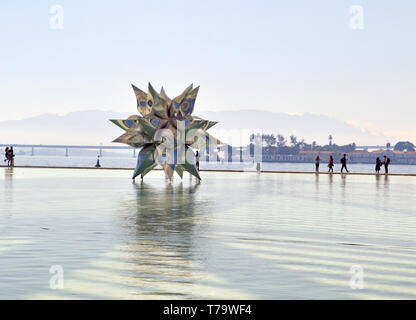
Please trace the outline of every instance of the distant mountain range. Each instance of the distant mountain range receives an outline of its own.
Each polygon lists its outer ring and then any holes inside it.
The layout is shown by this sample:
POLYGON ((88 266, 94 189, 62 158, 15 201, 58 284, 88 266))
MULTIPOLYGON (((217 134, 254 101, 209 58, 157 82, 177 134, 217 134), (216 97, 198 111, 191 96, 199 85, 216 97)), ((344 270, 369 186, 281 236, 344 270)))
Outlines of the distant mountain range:
MULTIPOLYGON (((307 113, 300 115, 294 115, 254 110, 240 110, 240 111, 204 112, 198 112, 194 114, 205 119, 214 120, 220 122, 209 131, 223 141, 234 145, 247 143, 250 132, 254 129, 260 129, 265 133, 284 134, 288 140, 291 133, 299 138, 303 138, 309 143, 315 141, 319 144, 327 144, 329 135, 333 135, 333 142, 337 144, 345 144, 354 142, 358 145, 379 144, 384 145, 388 141, 394 144, 395 138, 381 135, 377 136, 342 121, 323 115, 318 115, 307 113)), ((0 122, 0 143, 51 144, 90 144, 97 145, 101 143, 108 146, 117 137, 122 134, 122 130, 110 122, 109 119, 123 119, 134 113, 118 113, 110 111, 89 110, 69 113, 63 116, 52 114, 47 114, 25 119, 0 122)))
MULTIPOLYGON (((309 143, 315 141, 321 145, 327 144, 329 135, 333 136, 333 142, 340 145, 354 142, 358 145, 374 145, 372 144, 385 145, 387 141, 393 143, 396 139, 393 137, 387 137, 381 134, 377 136, 347 123, 324 115, 318 115, 309 113, 305 113, 300 115, 295 115, 265 111, 251 110, 242 110, 238 111, 206 112, 199 112, 200 117, 220 122, 211 130, 224 131, 233 129, 242 130, 247 128, 260 129, 265 133, 283 134, 288 140, 291 134, 304 139, 309 143)), ((220 131, 216 136, 220 137, 220 131)), ((228 133, 224 133, 225 138, 228 133)))

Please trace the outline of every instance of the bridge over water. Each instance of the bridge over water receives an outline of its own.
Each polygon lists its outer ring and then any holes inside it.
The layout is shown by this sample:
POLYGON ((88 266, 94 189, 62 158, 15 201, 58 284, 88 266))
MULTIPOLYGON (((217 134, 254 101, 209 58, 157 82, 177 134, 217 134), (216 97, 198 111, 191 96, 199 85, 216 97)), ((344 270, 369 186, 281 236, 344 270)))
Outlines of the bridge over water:
MULTIPOLYGON (((82 149, 97 150, 100 157, 102 157, 103 150, 131 150, 133 158, 137 157, 136 156, 136 149, 132 147, 128 146, 115 146, 93 145, 54 145, 32 144, 0 144, 0 148, 3 148, 11 146, 15 148, 24 148, 31 149, 31 155, 34 156, 35 154, 35 149, 65 149, 65 156, 68 157, 71 149, 82 149)), ((246 151, 247 147, 232 147, 232 149, 236 150, 239 154, 240 161, 242 161, 243 151, 246 151)), ((229 157, 231 157, 232 151, 230 151, 229 157)), ((206 154, 207 160, 210 154, 206 154)), ((219 161, 219 158, 216 160, 219 161)), ((228 147, 231 148, 231 146, 228 147)))
POLYGON ((4 148, 9 146, 13 146, 15 148, 27 148, 31 149, 31 155, 34 156, 35 154, 35 149, 65 149, 65 156, 69 157, 69 149, 84 149, 97 150, 102 157, 103 150, 131 150, 134 158, 136 155, 136 149, 132 147, 128 146, 119 146, 87 145, 53 145, 31 144, 0 144, 0 147, 4 148))

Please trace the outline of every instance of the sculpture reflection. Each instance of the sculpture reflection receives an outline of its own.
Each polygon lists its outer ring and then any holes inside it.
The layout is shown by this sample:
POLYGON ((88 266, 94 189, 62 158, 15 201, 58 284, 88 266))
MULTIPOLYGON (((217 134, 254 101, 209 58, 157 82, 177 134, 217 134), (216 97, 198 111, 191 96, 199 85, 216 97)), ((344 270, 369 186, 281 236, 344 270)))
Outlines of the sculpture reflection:
POLYGON ((169 184, 162 188, 156 188, 144 182, 133 185, 135 195, 134 199, 124 202, 121 206, 121 216, 122 232, 128 231, 135 244, 141 244, 152 247, 159 251, 162 249, 183 257, 189 257, 193 251, 193 235, 195 232, 195 212, 204 210, 204 202, 199 205, 195 197, 199 184, 191 185, 184 188, 183 183, 176 185, 169 184))
POLYGON ((192 291, 189 287, 193 282, 199 269, 194 257, 195 251, 194 239, 195 229, 195 212, 203 209, 203 203, 196 200, 197 191, 199 184, 184 187, 182 182, 177 185, 167 184, 166 186, 157 188, 145 183, 133 184, 134 197, 121 203, 119 213, 121 228, 120 233, 127 237, 120 249, 128 253, 128 261, 133 266, 132 271, 141 287, 144 280, 148 289, 146 294, 152 296, 164 295, 182 297, 192 291))
POLYGON ((199 184, 194 185, 184 188, 183 183, 174 186, 170 183, 163 189, 157 189, 143 182, 138 185, 134 185, 136 190, 137 198, 134 212, 136 213, 135 220, 136 230, 138 236, 150 237, 164 241, 169 237, 170 241, 174 238, 178 241, 185 244, 190 243, 194 225, 194 214, 196 205, 195 200, 195 193, 199 184))

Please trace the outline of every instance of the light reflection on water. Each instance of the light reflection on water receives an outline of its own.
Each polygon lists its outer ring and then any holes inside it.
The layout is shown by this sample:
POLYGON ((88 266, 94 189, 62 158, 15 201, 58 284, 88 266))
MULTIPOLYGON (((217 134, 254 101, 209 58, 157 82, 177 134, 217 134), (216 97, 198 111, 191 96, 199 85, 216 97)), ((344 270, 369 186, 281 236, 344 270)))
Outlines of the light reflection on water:
POLYGON ((166 182, 162 172, 151 172, 142 183, 130 184, 130 172, 85 170, 33 169, 5 169, 0 182, 4 184, 0 205, 0 298, 190 299, 201 298, 235 299, 396 298, 416 298, 415 206, 414 193, 416 189, 415 178, 382 176, 310 175, 203 172, 203 180, 200 184, 186 175, 182 181, 166 182), (49 267, 56 264, 63 265, 65 272, 65 290, 49 289, 49 267), (353 291, 349 285, 351 266, 359 264, 365 271, 365 289, 353 291))

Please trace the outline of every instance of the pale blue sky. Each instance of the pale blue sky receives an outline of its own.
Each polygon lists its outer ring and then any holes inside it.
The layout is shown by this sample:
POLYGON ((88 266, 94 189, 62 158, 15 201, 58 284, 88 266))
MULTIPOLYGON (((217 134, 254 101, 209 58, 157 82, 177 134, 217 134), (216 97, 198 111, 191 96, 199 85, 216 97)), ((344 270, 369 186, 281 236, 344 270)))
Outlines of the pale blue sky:
POLYGON ((416 117, 416 47, 415 42, 416 20, 416 2, 412 0, 384 1, 380 0, 354 1, 340 0, 232 1, 108 1, 42 0, 34 1, 12 0, 0 2, 0 120, 19 119, 47 112, 63 114, 75 110, 98 109, 135 112, 135 99, 130 82, 146 90, 148 80, 157 87, 163 85, 172 97, 192 82, 201 87, 195 110, 217 110, 259 109, 281 112, 326 114, 384 134, 416 140, 416 130, 414 124, 416 117), (64 30, 54 30, 49 27, 50 7, 57 4, 64 8, 64 30), (351 30, 350 25, 350 5, 361 5, 364 10, 364 30, 351 30))

